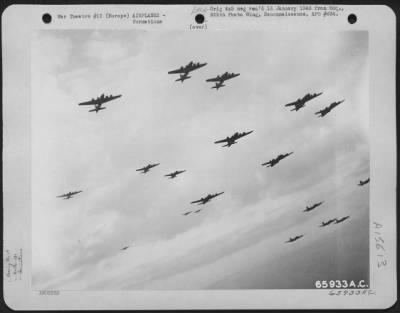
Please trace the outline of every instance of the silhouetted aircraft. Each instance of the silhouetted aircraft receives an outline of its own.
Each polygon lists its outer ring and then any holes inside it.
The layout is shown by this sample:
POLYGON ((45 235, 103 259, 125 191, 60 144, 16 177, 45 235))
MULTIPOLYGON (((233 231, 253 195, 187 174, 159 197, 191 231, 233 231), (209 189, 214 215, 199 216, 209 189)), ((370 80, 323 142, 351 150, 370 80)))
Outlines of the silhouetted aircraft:
POLYGON ((154 164, 149 164, 146 166, 142 168, 135 170, 138 171, 142 171, 142 173, 146 173, 152 168, 159 165, 161 163, 158 163, 154 164))
POLYGON ((343 222, 349 218, 350 218, 350 216, 346 216, 340 219, 336 219, 336 220, 335 224, 339 224, 339 223, 343 222))
POLYGON ((236 73, 231 73, 225 72, 225 73, 214 78, 207 79, 206 82, 215 82, 215 86, 211 87, 213 90, 214 88, 217 90, 220 88, 226 86, 222 83, 224 83, 224 81, 231 79, 240 75, 239 73, 235 74, 236 73))
POLYGON ((106 109, 104 108, 106 107, 102 107, 102 104, 113 100, 118 98, 122 96, 123 95, 111 96, 113 95, 107 96, 106 97, 103 93, 101 96, 95 99, 93 98, 89 101, 81 103, 78 104, 81 105, 93 105, 95 106, 94 109, 87 111, 90 112, 94 112, 98 113, 98 111, 106 109))
POLYGON ((172 173, 164 175, 165 177, 169 177, 169 179, 173 179, 174 178, 178 175, 186 171, 187 170, 184 170, 180 171, 176 171, 172 173))
POLYGON ((281 154, 279 155, 275 158, 269 161, 262 164, 261 164, 262 166, 267 165, 269 165, 265 167, 272 167, 278 163, 283 159, 292 154, 294 153, 292 151, 291 153, 283 154, 283 155, 281 154))
POLYGON ((306 206, 306 209, 302 211, 304 212, 308 212, 314 209, 319 206, 323 203, 323 201, 321 202, 313 204, 311 207, 306 206))
POLYGON ((74 192, 69 192, 65 194, 58 196, 56 197, 60 198, 64 198, 64 200, 70 199, 71 198, 75 195, 82 192, 83 191, 72 191, 74 192))
POLYGON ((335 219, 331 219, 326 222, 321 222, 320 228, 321 227, 323 227, 327 226, 333 222, 337 220, 335 219))
POLYGON ((369 183, 370 179, 369 177, 368 179, 364 181, 360 180, 359 184, 357 185, 362 186, 366 184, 369 183))
POLYGON ((129 248, 129 246, 126 246, 121 249, 119 250, 125 250, 129 248))
POLYGON ((220 192, 222 193, 210 194, 205 197, 195 201, 191 202, 191 204, 195 204, 195 203, 199 204, 203 204, 203 205, 210 201, 212 199, 224 193, 225 192, 220 192))
POLYGON ((238 143, 235 141, 239 139, 252 133, 254 131, 250 131, 248 132, 244 132, 242 133, 236 132, 231 136, 226 137, 225 139, 219 140, 214 142, 215 144, 219 143, 223 143, 226 142, 226 144, 221 147, 229 147, 232 145, 238 143))
POLYGON ((306 103, 307 102, 322 94, 322 92, 320 93, 316 93, 312 94, 308 93, 302 98, 290 103, 289 103, 284 106, 294 106, 292 110, 290 111, 297 111, 304 107, 306 103))
POLYGON ((199 209, 195 211, 194 212, 194 213, 198 213, 203 209, 199 209))
POLYGON ((185 66, 182 66, 178 69, 177 70, 169 71, 168 74, 180 74, 180 78, 179 78, 174 81, 180 81, 182 82, 187 79, 191 78, 191 76, 188 76, 190 72, 200 68, 208 64, 206 63, 204 63, 202 64, 198 62, 199 63, 195 63, 192 61, 185 66))
POLYGON ((189 211, 182 214, 185 216, 189 214, 193 212, 191 211, 189 211))
POLYGON ((331 110, 337 106, 345 101, 346 100, 342 100, 338 102, 335 102, 331 103, 328 107, 326 107, 323 109, 315 113, 316 115, 321 114, 317 117, 322 117, 329 113, 331 110))
POLYGON ((293 238, 290 237, 288 241, 285 241, 285 243, 288 243, 293 242, 303 237, 304 235, 305 234, 297 236, 296 236, 293 238))

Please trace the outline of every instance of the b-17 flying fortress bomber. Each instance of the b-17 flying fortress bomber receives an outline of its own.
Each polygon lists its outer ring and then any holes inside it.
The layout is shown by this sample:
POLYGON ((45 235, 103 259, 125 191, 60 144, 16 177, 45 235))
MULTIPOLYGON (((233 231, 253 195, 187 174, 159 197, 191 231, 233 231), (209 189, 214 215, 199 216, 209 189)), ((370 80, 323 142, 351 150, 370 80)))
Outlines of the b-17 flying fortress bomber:
POLYGON ((165 177, 169 177, 169 179, 174 179, 172 178, 178 177, 176 176, 182 173, 186 172, 186 170, 178 171, 177 169, 177 171, 164 175, 165 177))
POLYGON ((267 162, 260 164, 263 166, 268 165, 265 167, 272 167, 279 163, 281 160, 285 158, 294 153, 295 152, 289 152, 291 153, 281 154, 279 155, 275 158, 267 162))
POLYGON ((93 97, 90 101, 79 103, 78 105, 82 106, 83 105, 94 105, 94 109, 87 111, 90 112, 94 112, 98 113, 101 110, 107 109, 104 107, 102 107, 102 104, 113 100, 118 98, 122 96, 123 95, 111 96, 113 95, 105 96, 103 93, 101 96, 95 99, 93 97))
POLYGON ((306 234, 301 234, 303 235, 294 236, 296 237, 292 238, 290 236, 289 240, 285 241, 285 243, 290 243, 296 241, 304 236, 306 234))
POLYGON ((357 185, 362 186, 369 183, 370 179, 369 177, 368 179, 367 179, 364 181, 360 180, 359 184, 357 185))
POLYGON ((322 221, 320 227, 325 227, 336 221, 336 218, 332 219, 331 219, 325 222, 322 221))
POLYGON ((290 111, 297 111, 304 107, 305 107, 306 102, 307 102, 321 95, 323 93, 321 92, 322 93, 318 93, 310 94, 311 93, 306 94, 303 98, 300 99, 300 98, 294 102, 289 103, 284 106, 293 106, 292 110, 290 111))
POLYGON ((195 201, 191 202, 191 204, 198 204, 203 205, 207 203, 213 199, 214 198, 218 196, 223 194, 225 192, 219 192, 221 193, 211 194, 210 194, 205 197, 195 201))
POLYGON ((250 131, 248 132, 244 132, 242 133, 236 132, 231 136, 226 137, 225 139, 219 140, 214 142, 215 144, 220 143, 227 143, 221 147, 229 147, 232 145, 237 143, 236 140, 237 140, 252 133, 254 131, 250 131))
POLYGON ((214 78, 207 79, 206 82, 215 82, 215 86, 214 86, 210 88, 218 90, 220 88, 225 86, 223 83, 227 80, 231 79, 240 75, 240 73, 234 74, 236 73, 231 73, 225 72, 225 73, 214 78))
POLYGON ((181 66, 179 69, 170 71, 169 70, 168 74, 179 74, 180 76, 181 77, 175 80, 176 81, 181 81, 182 83, 187 79, 191 78, 191 76, 188 76, 190 72, 191 72, 200 68, 208 64, 206 63, 195 63, 192 61, 185 66, 181 66))
POLYGON ((346 100, 342 100, 338 102, 334 102, 332 103, 327 107, 326 107, 323 109, 315 113, 319 117, 323 117, 327 114, 334 108, 345 101, 346 100), (319 114, 321 115, 318 115, 319 114))
POLYGON ((145 173, 150 172, 148 171, 154 167, 158 166, 161 163, 156 163, 154 164, 148 164, 148 165, 136 170, 137 171, 142 171, 140 172, 145 173))
POLYGON ((196 214, 202 211, 202 209, 197 209, 199 210, 192 211, 188 211, 182 214, 184 216, 186 216, 192 213, 196 214))
POLYGON ((75 195, 82 192, 83 191, 72 191, 74 192, 69 192, 65 194, 57 196, 59 198, 64 198, 62 199, 67 200, 71 198, 75 195))
POLYGON ((317 207, 323 204, 323 201, 321 202, 313 204, 311 207, 306 206, 306 209, 302 211, 304 212, 308 212, 315 209, 317 207))

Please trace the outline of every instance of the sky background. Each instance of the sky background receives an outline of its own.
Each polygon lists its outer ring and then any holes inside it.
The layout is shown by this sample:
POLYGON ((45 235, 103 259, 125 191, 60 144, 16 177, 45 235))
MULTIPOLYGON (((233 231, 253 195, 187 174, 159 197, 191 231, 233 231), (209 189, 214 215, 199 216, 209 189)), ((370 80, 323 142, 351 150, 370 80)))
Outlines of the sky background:
POLYGON ((368 280, 369 266, 368 235, 369 185, 360 188, 356 183, 369 177, 368 106, 368 32, 297 33, 255 32, 176 32, 57 30, 37 32, 32 45, 32 220, 33 288, 106 290, 131 289, 152 289, 313 288, 316 280, 341 279, 368 280), (123 96, 106 104, 106 109, 96 114, 77 104, 97 97, 103 93, 123 96), (192 78, 182 83, 174 81, 179 76, 166 73, 190 62, 208 62, 205 67, 190 73, 192 78), (225 82, 226 87, 216 91, 206 80, 226 71, 240 73, 239 77, 225 82), (313 92, 324 92, 297 113, 283 105, 313 92), (200 213, 183 216, 184 212, 199 208, 189 203, 211 193, 226 192, 207 204, 200 213), (236 132, 255 130, 228 149, 212 143, 236 132), (322 119, 313 114, 334 101, 346 100, 322 119), (279 154, 295 152, 271 169, 260 166, 279 154), (352 217, 343 223, 320 228, 320 222, 348 215, 352 217), (66 202, 55 196, 74 190, 84 191, 66 202), (146 174, 134 171, 149 163, 162 163, 146 174), (186 172, 171 180, 162 175, 184 168, 186 172), (302 212, 306 206, 325 200, 322 206, 308 213, 302 212), (302 234, 306 236, 291 244, 284 243, 288 238, 302 234))

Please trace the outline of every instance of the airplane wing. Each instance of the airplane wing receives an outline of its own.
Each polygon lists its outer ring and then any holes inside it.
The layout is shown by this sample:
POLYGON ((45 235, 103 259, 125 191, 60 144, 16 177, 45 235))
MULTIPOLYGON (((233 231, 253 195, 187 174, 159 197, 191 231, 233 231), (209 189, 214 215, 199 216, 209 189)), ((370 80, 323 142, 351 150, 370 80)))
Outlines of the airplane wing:
POLYGON ((190 71, 196 70, 208 64, 206 63, 202 63, 204 64, 198 63, 196 64, 194 64, 190 69, 190 71))
POLYGON ((301 102, 298 100, 287 104, 284 105, 286 106, 294 106, 299 104, 301 102))
POLYGON ((193 204, 203 202, 203 200, 201 199, 199 200, 197 200, 190 203, 193 204))
POLYGON ((179 69, 176 70, 170 71, 169 70, 168 74, 184 74, 189 73, 189 69, 188 71, 187 67, 179 69))
POLYGON ((318 93, 315 93, 310 95, 310 100, 315 98, 321 95, 322 94, 324 93, 322 92, 318 93))
POLYGON ((266 162, 262 164, 263 166, 266 165, 272 165, 272 160, 267 162, 266 162))
POLYGON ((137 169, 135 170, 138 171, 143 171, 147 169, 144 167, 143 168, 137 169))
POLYGON ((94 99, 86 102, 79 103, 78 105, 97 105, 101 103, 96 99, 94 99))
POLYGON ((65 194, 57 196, 59 198, 68 197, 68 194, 65 194))
POLYGON ((230 140, 227 138, 225 139, 219 140, 214 142, 215 144, 220 143, 228 142, 230 140))
POLYGON ((220 192, 222 193, 217 193, 211 196, 211 198, 214 198, 224 193, 225 192, 220 192))
POLYGON ((214 78, 208 79, 207 78, 206 82, 222 82, 226 80, 220 77, 219 78, 217 77, 214 78))
POLYGON ((328 113, 326 110, 321 110, 317 112, 315 112, 315 115, 321 114, 318 116, 322 117, 328 113))

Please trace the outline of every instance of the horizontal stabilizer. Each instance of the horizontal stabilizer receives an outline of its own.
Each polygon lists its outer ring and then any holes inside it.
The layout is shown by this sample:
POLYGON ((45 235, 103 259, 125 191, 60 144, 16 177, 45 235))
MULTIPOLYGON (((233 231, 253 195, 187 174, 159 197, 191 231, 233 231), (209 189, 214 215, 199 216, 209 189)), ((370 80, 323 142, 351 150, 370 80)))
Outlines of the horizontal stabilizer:
POLYGON ((220 88, 226 86, 222 84, 223 85, 217 85, 210 88, 215 89, 219 90, 218 89, 220 88))
POLYGON ((175 80, 176 81, 182 81, 182 82, 187 79, 191 78, 191 76, 183 76, 185 77, 181 77, 175 80))
POLYGON ((103 110, 107 108, 103 107, 100 107, 102 108, 96 108, 88 111, 88 112, 92 112, 96 111, 96 114, 99 110, 103 110))

